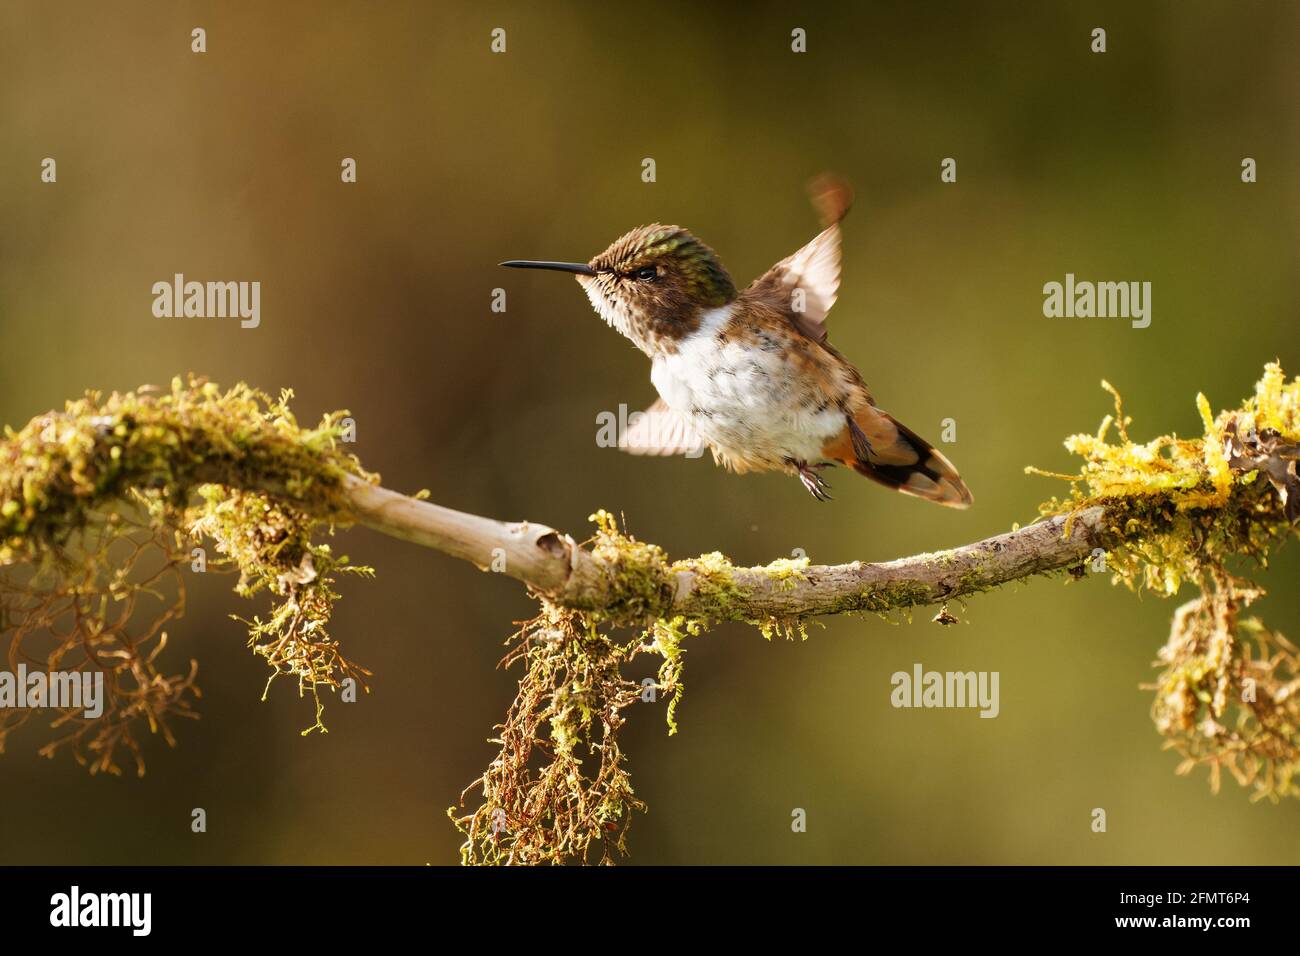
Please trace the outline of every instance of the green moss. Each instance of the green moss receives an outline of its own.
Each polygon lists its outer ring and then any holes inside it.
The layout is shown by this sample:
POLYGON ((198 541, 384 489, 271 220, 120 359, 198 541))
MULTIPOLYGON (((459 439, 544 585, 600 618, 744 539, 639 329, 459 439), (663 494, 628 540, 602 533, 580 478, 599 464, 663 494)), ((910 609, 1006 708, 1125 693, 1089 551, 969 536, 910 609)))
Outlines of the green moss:
POLYGON ((990 589, 991 585, 987 584, 989 568, 986 561, 980 561, 973 567, 959 575, 957 587, 964 595, 982 592, 990 589))
POLYGON ((1131 440, 1119 393, 1105 381, 1102 386, 1113 395, 1115 408, 1095 434, 1076 434, 1065 441, 1066 448, 1084 460, 1078 475, 1054 475, 1031 468, 1028 472, 1063 478, 1071 483, 1071 494, 1045 502, 1039 510, 1043 515, 1074 514, 1094 504, 1105 507, 1107 526, 1123 543, 1108 554, 1108 566, 1118 582, 1172 596, 1185 581, 1199 585, 1207 569, 1217 568, 1230 558, 1244 557, 1263 563, 1269 551, 1294 530, 1279 493, 1253 469, 1233 468, 1224 449, 1231 436, 1275 430, 1290 444, 1300 435, 1300 379, 1287 383, 1278 364, 1268 364, 1254 394, 1239 407, 1213 416, 1206 398, 1198 394, 1196 403, 1204 431, 1200 437, 1189 439, 1163 435, 1142 444, 1131 440))
POLYGON ((1165 669, 1152 687, 1156 692, 1153 714, 1157 728, 1185 759, 1179 771, 1206 764, 1216 789, 1224 768, 1259 796, 1300 795, 1292 781, 1300 771, 1300 695, 1292 695, 1297 663, 1286 641, 1255 621, 1238 623, 1238 609, 1262 593, 1260 587, 1231 572, 1242 563, 1264 567, 1272 550, 1295 533, 1300 484, 1295 472, 1300 426, 1300 379, 1287 382, 1278 363, 1270 363, 1251 396, 1237 408, 1214 414, 1203 394, 1195 400, 1204 433, 1188 440, 1169 434, 1140 444, 1130 438, 1120 396, 1107 382, 1115 406, 1096 433, 1071 436, 1065 446, 1084 461, 1077 475, 1051 475, 1071 482, 1070 494, 1042 504, 1043 515, 1074 515, 1091 506, 1103 506, 1105 527, 1118 544, 1105 555, 1114 582, 1171 597, 1187 583, 1201 591, 1201 597, 1180 609, 1161 657, 1165 669))
POLYGON ((614 516, 602 509, 588 517, 596 524, 596 532, 587 544, 594 562, 607 579, 612 599, 592 617, 601 623, 621 624, 641 622, 650 617, 655 617, 671 605, 675 583, 663 550, 656 545, 644 543, 620 531, 614 516))
POLYGON ((354 457, 339 449, 344 410, 325 417, 315 429, 302 428, 287 407, 290 391, 275 400, 242 384, 224 392, 209 381, 175 379, 168 394, 145 389, 106 397, 96 391, 67 404, 63 412, 39 416, 18 432, 7 426, 0 448, 0 565, 35 559, 85 524, 92 511, 134 490, 150 503, 182 505, 196 487, 211 482, 238 488, 275 487, 309 513, 324 519, 338 513, 337 486, 342 474, 368 477, 354 457))
MULTIPOLYGON (((606 863, 626 850, 625 838, 634 811, 645 808, 635 796, 618 738, 628 709, 641 701, 642 686, 623 676, 630 661, 651 649, 638 638, 622 642, 593 620, 593 615, 544 602, 539 615, 513 635, 503 665, 524 667, 516 698, 493 740, 500 749, 484 774, 467 789, 480 788, 481 797, 471 808, 451 807, 447 813, 465 836, 461 860, 470 864, 589 862, 593 855, 606 863)), ((662 629, 657 636, 666 661, 679 655, 680 636, 662 629)))
POLYGON ((682 644, 686 637, 695 637, 702 633, 705 627, 700 621, 679 615, 669 619, 657 619, 646 632, 653 648, 663 659, 657 675, 657 684, 660 691, 669 695, 666 711, 666 719, 670 736, 677 733, 676 712, 684 693, 684 685, 682 677, 684 651, 682 644))
POLYGON ((809 559, 805 557, 794 559, 783 558, 775 560, 769 564, 752 569, 754 573, 768 578, 781 590, 789 591, 807 580, 805 572, 809 565, 809 559))
POLYGON ((881 613, 930 602, 930 587, 918 582, 901 581, 877 586, 863 592, 861 596, 863 610, 874 613, 881 613))
POLYGON ((709 621, 733 618, 736 604, 742 595, 735 581, 735 566, 722 554, 716 551, 702 555, 697 558, 674 563, 670 569, 674 576, 681 574, 691 574, 692 595, 699 610, 697 620, 706 625, 709 621))
MULTIPOLYGON (((195 547, 214 546, 217 553, 202 569, 209 572, 238 571, 237 592, 246 597, 265 591, 275 598, 270 616, 248 620, 249 642, 278 675, 292 675, 317 701, 315 729, 321 729, 319 689, 352 678, 363 684, 367 672, 348 661, 328 633, 336 577, 344 573, 367 574, 318 539, 346 516, 339 488, 345 474, 376 482, 341 445, 343 411, 325 416, 315 428, 300 426, 289 407, 290 391, 275 399, 241 384, 224 391, 211 382, 174 379, 168 392, 149 388, 106 396, 94 391, 16 430, 6 427, 0 443, 0 570, 11 569, 0 582, 0 620, 7 635, 41 627, 55 608, 73 612, 75 625, 49 657, 66 663, 80 655, 107 671, 114 710, 93 724, 78 722, 46 752, 66 743, 93 770, 117 771, 116 752, 125 747, 143 768, 131 727, 138 719, 165 733, 167 715, 191 716, 187 698, 197 693, 192 674, 165 675, 155 670, 156 644, 166 641, 163 625, 183 611, 184 577, 195 547), (154 619, 127 631, 122 613, 144 614, 148 607, 154 619)), ((0 723, 0 743, 12 723, 0 723)))

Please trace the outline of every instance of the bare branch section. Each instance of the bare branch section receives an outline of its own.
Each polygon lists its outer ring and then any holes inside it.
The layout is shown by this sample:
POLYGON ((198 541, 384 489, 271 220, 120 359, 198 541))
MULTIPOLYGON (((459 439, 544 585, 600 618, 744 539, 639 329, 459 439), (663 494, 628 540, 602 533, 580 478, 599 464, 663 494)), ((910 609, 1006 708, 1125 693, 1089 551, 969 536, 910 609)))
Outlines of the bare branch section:
MULTIPOLYGON (((676 562, 669 570, 671 580, 657 613, 742 620, 786 619, 860 611, 880 611, 942 602, 1037 574, 1077 566, 1095 550, 1111 548, 1120 536, 1106 527, 1103 508, 1096 506, 1080 511, 1072 520, 1056 517, 951 550, 912 556, 888 562, 806 566, 787 574, 775 574, 767 567, 731 569, 727 601, 719 603, 709 587, 701 586, 716 574, 715 564, 705 560, 676 562)), ((616 575, 570 536, 543 525, 527 522, 502 522, 441 507, 348 476, 343 487, 358 522, 388 535, 448 553, 485 569, 496 567, 562 606, 583 610, 604 610, 620 600, 624 589, 616 575)))
MULTIPOLYGON (((1104 528, 1104 509, 1098 506, 1075 515, 1066 537, 1066 517, 1054 517, 1023 528, 950 550, 907 557, 883 563, 861 563, 807 567, 800 578, 782 583, 760 569, 738 570, 735 575, 736 586, 747 595, 742 605, 754 616, 799 617, 859 610, 877 611, 936 603, 987 589, 1036 574, 1076 567, 1097 548, 1106 549, 1119 538, 1104 528)), ((680 604, 689 611, 692 593, 688 585, 680 604)))

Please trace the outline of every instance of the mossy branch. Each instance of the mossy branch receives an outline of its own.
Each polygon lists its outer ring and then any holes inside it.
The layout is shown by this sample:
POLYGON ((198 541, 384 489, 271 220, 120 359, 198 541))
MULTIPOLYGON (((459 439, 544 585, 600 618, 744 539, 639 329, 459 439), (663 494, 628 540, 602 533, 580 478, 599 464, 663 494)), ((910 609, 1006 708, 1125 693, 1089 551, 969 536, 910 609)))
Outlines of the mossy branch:
POLYGON ((739 567, 717 553, 670 563, 654 545, 619 546, 608 535, 603 547, 589 547, 552 528, 527 521, 507 523, 452 510, 346 477, 341 487, 346 510, 360 523, 398 538, 429 547, 513 577, 558 606, 633 621, 639 616, 668 617, 676 615, 713 621, 794 622, 811 617, 860 611, 881 612, 948 601, 1041 573, 1077 567, 1097 549, 1107 550, 1134 533, 1107 519, 1107 508, 1098 504, 1068 516, 1057 516, 961 547, 879 563, 812 565, 805 560, 779 560, 767 566, 739 567))
MULTIPOLYGON (((319 730, 322 692, 364 683, 369 673, 346 657, 328 629, 338 576, 371 571, 351 564, 323 541, 340 525, 359 523, 517 578, 541 601, 540 613, 512 636, 504 664, 525 667, 516 700, 493 741, 501 750, 479 781, 482 798, 468 813, 448 812, 466 836, 466 862, 534 862, 585 859, 594 842, 622 851, 631 810, 639 809, 617 740, 628 706, 664 693, 670 732, 675 732, 686 641, 724 619, 753 622, 766 637, 803 635, 811 617, 856 612, 882 613, 952 600, 1037 574, 1107 570, 1116 582, 1169 595, 1191 582, 1202 596, 1179 610, 1161 658, 1152 718, 1188 768, 1208 764, 1216 785, 1223 768, 1267 798, 1300 791, 1300 655, 1284 637, 1239 614, 1261 591, 1228 569, 1242 558, 1263 564, 1300 515, 1300 380, 1288 382, 1272 363, 1245 404, 1216 416, 1198 395, 1204 435, 1133 442, 1119 398, 1098 431, 1066 440, 1084 462, 1066 497, 1041 506, 1042 521, 973 544, 878 564, 811 565, 804 559, 740 568, 718 552, 678 561, 619 529, 609 513, 595 513, 596 533, 584 542, 545 526, 472 516, 385 489, 344 448, 349 433, 346 411, 325 416, 315 429, 299 426, 287 403, 240 385, 226 392, 200 379, 106 397, 93 393, 0 439, 0 635, 9 638, 9 664, 105 672, 110 700, 103 716, 91 720, 72 707, 49 707, 62 734, 44 752, 66 745, 94 770, 117 771, 116 753, 124 746, 144 769, 132 728, 141 720, 171 741, 168 718, 194 716, 195 664, 169 677, 158 666, 169 626, 184 612, 184 566, 209 543, 218 556, 202 569, 238 572, 237 594, 271 594, 271 614, 245 622, 251 648, 316 699, 319 730), (657 678, 635 684, 625 676, 628 663, 642 653, 659 658, 657 678)), ((0 712, 0 741, 32 715, 30 710, 0 712)))

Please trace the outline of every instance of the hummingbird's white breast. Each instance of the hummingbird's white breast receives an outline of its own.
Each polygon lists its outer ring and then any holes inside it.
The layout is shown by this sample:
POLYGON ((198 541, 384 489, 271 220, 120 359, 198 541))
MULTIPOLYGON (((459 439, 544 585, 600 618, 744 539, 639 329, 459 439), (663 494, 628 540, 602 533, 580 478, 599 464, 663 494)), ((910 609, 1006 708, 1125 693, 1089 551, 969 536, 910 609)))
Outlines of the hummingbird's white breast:
POLYGON ((823 446, 845 428, 845 411, 821 391, 815 378, 796 367, 784 341, 767 333, 743 329, 744 318, 734 303, 703 312, 698 330, 678 341, 676 351, 659 353, 653 359, 651 379, 663 400, 694 427, 725 464, 737 471, 784 468, 788 459, 812 463, 823 459, 823 446))

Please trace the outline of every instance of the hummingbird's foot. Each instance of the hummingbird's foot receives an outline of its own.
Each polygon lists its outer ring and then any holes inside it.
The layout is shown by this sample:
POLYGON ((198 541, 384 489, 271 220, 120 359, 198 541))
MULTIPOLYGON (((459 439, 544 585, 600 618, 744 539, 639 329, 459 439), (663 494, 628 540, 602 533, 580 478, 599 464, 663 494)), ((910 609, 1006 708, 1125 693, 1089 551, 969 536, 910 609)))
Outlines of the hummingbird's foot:
POLYGON ((822 478, 817 469, 825 466, 819 465, 811 466, 804 462, 790 461, 791 466, 795 468, 803 486, 819 501, 834 500, 825 492, 831 486, 822 478))

